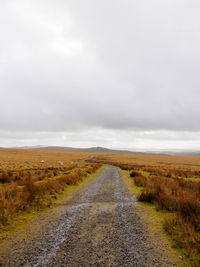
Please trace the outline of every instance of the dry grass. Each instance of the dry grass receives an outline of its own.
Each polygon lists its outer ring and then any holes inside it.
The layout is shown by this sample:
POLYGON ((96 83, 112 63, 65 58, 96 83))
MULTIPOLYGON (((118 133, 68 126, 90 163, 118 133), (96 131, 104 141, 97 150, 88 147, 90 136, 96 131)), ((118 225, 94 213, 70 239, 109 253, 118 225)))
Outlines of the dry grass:
POLYGON ((149 166, 154 167, 152 166, 159 167, 172 167, 184 169, 192 169, 199 170, 200 172, 200 156, 187 157, 185 156, 170 156, 152 155, 148 155, 128 154, 105 154, 103 155, 98 155, 96 158, 100 160, 112 161, 116 163, 135 165, 149 166))
POLYGON ((189 179, 192 181, 200 181, 200 157, 186 157, 160 156, 132 155, 108 154, 106 155, 97 155, 89 162, 96 162, 114 165, 119 167, 124 170, 128 170, 132 171, 133 170, 142 172, 146 172, 150 176, 159 176, 167 178, 180 178, 189 179))
POLYGON ((99 163, 105 163, 115 165, 125 170, 129 170, 131 176, 134 180, 136 186, 143 188, 139 196, 139 200, 149 202, 156 206, 157 210, 165 210, 171 212, 173 216, 165 220, 164 228, 172 237, 177 247, 184 249, 185 253, 193 262, 195 266, 200 266, 200 163, 200 157, 179 157, 130 155, 92 154, 94 157, 89 159, 91 154, 87 153, 52 152, 42 151, 26 151, 18 150, 0 149, 0 225, 6 225, 12 222, 16 215, 26 210, 33 209, 40 209, 41 207, 51 205, 52 198, 56 198, 58 194, 68 185, 77 183, 89 174, 93 172, 99 167, 99 163), (92 165, 82 161, 87 157, 89 163, 93 163, 92 165), (60 162, 65 162, 61 166, 60 162), (42 159, 45 162, 41 163, 42 159))
POLYGON ((33 169, 48 168, 50 167, 55 168, 63 166, 64 167, 68 166, 79 160, 85 159, 92 155, 98 155, 94 153, 90 153, 80 152, 81 153, 73 152, 65 152, 32 150, 7 149, 1 149, 0 147, 0 171, 14 170, 27 169, 33 169), (60 162, 64 162, 62 166, 60 162), (43 163, 40 161, 44 161, 43 163))
POLYGON ((96 171, 101 165, 99 164, 89 164, 83 161, 83 158, 87 158, 88 154, 78 153, 55 152, 37 151, 0 150, 0 167, 1 165, 0 174, 0 227, 2 227, 12 223, 16 216, 25 211, 34 209, 35 210, 39 210, 44 207, 51 205, 53 199, 57 198, 57 195, 63 191, 67 185, 74 185, 82 181, 84 177, 96 171), (64 164, 60 165, 59 161, 65 162, 64 164), (45 161, 41 164, 41 157, 45 161), (9 160, 7 163, 7 156, 9 160))
POLYGON ((165 219, 164 228, 173 238, 177 247, 183 248, 185 250, 185 254, 196 262, 197 266, 200 264, 200 257, 199 259, 200 251, 200 182, 195 182, 177 179, 163 179, 162 177, 148 178, 138 174, 134 179, 135 185, 144 187, 144 188, 138 198, 139 200, 151 203, 155 205, 158 210, 166 210, 174 213, 173 218, 165 219))
POLYGON ((183 249, 184 253, 191 261, 193 266, 200 266, 200 169, 199 165, 200 159, 199 157, 176 157, 152 156, 130 155, 99 155, 92 161, 110 164, 120 167, 121 169, 130 171, 130 175, 134 180, 135 185, 142 188, 141 192, 138 197, 139 201, 151 203, 156 206, 156 210, 165 210, 172 213, 172 216, 164 220, 164 228, 170 235, 174 241, 174 246, 183 249))

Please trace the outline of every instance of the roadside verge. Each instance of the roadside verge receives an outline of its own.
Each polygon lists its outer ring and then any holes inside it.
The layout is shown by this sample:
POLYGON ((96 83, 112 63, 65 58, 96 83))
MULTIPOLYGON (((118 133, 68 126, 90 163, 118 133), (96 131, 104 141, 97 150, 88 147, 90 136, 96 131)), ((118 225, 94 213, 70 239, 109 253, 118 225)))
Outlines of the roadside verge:
MULTIPOLYGON (((136 211, 140 218, 143 226, 143 230, 148 241, 152 249, 153 254, 162 257, 169 258, 173 259, 174 265, 177 266, 191 266, 191 263, 185 258, 180 250, 173 248, 173 244, 171 239, 166 233, 163 228, 163 220, 172 215, 168 212, 162 211, 156 211, 155 207, 151 204, 141 203, 143 202, 137 202, 136 211)), ((136 196, 140 193, 142 189, 140 187, 136 187, 134 184, 133 178, 130 177, 130 171, 125 171, 120 169, 125 186, 131 194, 137 195, 136 196)))

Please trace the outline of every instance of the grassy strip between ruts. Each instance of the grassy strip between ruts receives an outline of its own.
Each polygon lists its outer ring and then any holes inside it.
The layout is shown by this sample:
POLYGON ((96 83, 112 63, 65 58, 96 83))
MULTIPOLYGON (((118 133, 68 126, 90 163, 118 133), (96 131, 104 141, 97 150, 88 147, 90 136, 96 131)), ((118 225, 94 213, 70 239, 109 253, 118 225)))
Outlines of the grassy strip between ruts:
MULTIPOLYGON (((165 253, 174 258, 174 263, 178 266, 192 266, 193 264, 189 259, 189 258, 184 255, 184 250, 177 247, 173 240, 171 236, 166 233, 163 226, 165 220, 172 219, 173 213, 167 211, 161 210, 158 211, 153 204, 145 202, 139 202, 136 206, 137 211, 144 225, 144 231, 146 235, 147 239, 151 244, 155 248, 161 244, 165 247, 165 253)), ((130 171, 120 170, 122 174, 123 180, 125 185, 128 189, 130 193, 134 194, 138 198, 142 191, 144 187, 139 187, 135 185, 132 177, 130 177, 130 171)))
POLYGON ((59 191, 54 193, 53 195, 51 194, 45 194, 45 195, 42 202, 40 202, 40 207, 33 206, 28 209, 17 214, 12 222, 0 228, 0 239, 11 236, 17 231, 18 231, 24 228, 24 226, 46 212, 48 212, 51 208, 55 207, 60 203, 63 201, 66 201, 72 197, 76 191, 87 185, 88 183, 99 175, 105 167, 101 165, 101 167, 97 169, 92 173, 86 174, 88 175, 82 178, 84 179, 80 179, 77 183, 67 184, 59 191))

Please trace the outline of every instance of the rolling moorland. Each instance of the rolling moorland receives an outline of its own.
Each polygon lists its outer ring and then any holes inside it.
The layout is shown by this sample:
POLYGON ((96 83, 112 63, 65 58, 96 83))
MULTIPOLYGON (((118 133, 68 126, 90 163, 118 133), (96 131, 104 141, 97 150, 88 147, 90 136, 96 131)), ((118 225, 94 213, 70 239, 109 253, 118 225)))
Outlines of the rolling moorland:
POLYGON ((104 147, 96 147, 82 148, 78 148, 59 146, 35 146, 29 147, 31 146, 26 146, 24 147, 17 147, 14 149, 33 150, 50 151, 54 151, 73 152, 78 152, 97 153, 116 154, 128 154, 147 155, 162 155, 181 156, 200 156, 200 153, 197 149, 197 151, 187 151, 183 150, 167 151, 169 150, 156 151, 140 152, 136 151, 124 150, 109 149, 104 147))
POLYGON ((0 225, 5 226, 11 224, 18 214, 20 214, 25 211, 33 209, 40 209, 47 206, 47 207, 51 205, 53 199, 56 199, 57 195, 65 189, 66 185, 74 185, 83 180, 83 178, 92 173, 100 167, 100 164, 96 164, 90 165, 83 162, 82 159, 87 158, 87 154, 83 153, 69 153, 39 152, 14 150, 0 149, 0 225))
MULTIPOLYGON (((45 151, 35 150, 0 149, 0 234, 3 243, 6 236, 16 230, 18 219, 21 215, 36 213, 43 210, 52 208, 61 195, 67 194, 66 188, 77 185, 86 180, 104 164, 119 167, 125 180, 129 180, 137 198, 142 204, 143 210, 148 209, 149 205, 157 211, 161 215, 159 219, 166 234, 170 239, 170 243, 175 249, 179 251, 180 257, 187 261, 186 266, 200 266, 200 157, 182 157, 154 155, 120 154, 110 154, 78 152, 45 151)), ((96 184, 91 191, 96 190, 98 201, 95 198, 94 203, 99 203, 103 201, 104 205, 100 208, 105 208, 105 203, 109 202, 112 197, 112 191, 115 186, 120 193, 121 182, 116 183, 115 179, 118 179, 117 169, 108 169, 104 175, 99 179, 102 187, 110 178, 114 184, 108 185, 111 195, 106 199, 108 189, 105 190, 101 188, 95 190, 96 184), (101 195, 99 195, 101 190, 103 190, 101 195)), ((136 261, 136 255, 128 257, 128 265, 134 257, 136 261)), ((127 218, 127 223, 130 231, 131 223, 127 218)), ((124 217, 126 212, 131 214, 130 210, 123 210, 124 217)), ((123 237, 127 234, 123 231, 120 235, 123 237)), ((145 251, 149 249, 145 246, 141 248, 145 251)), ((110 203, 119 201, 114 198, 110 203)), ((131 241, 129 236, 128 244, 131 246, 131 241)), ((125 227, 122 223, 119 230, 125 227)), ((67 251, 71 249, 68 244, 67 251)), ((84 228, 85 234, 86 238, 87 232, 84 228)), ((139 265, 142 259, 138 259, 139 265)), ((133 202, 129 200, 128 205, 133 202)), ((95 258, 94 262, 100 259, 95 258)), ((121 259, 117 259, 119 264, 121 259)), ((178 264, 175 266, 183 266, 178 264)), ((125 199, 130 198, 126 196, 125 199)))

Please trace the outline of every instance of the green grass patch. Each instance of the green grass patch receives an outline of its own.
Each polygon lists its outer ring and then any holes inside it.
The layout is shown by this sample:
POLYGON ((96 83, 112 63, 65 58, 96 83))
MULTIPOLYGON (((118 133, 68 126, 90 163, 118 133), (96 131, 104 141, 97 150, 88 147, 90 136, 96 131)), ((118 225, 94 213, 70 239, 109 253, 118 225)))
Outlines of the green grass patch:
POLYGON ((146 177, 149 178, 151 177, 151 173, 147 171, 139 170, 137 172, 146 177))

